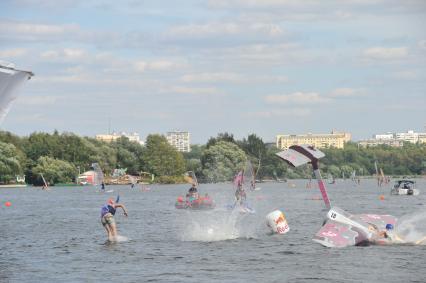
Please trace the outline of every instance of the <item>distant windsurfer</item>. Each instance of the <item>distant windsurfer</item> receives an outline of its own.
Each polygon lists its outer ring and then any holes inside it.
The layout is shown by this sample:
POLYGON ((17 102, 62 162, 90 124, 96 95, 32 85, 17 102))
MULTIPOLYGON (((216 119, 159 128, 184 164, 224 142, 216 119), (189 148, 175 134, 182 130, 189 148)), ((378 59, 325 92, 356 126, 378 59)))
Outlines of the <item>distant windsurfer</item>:
POLYGON ((250 185, 250 187, 252 191, 256 189, 256 187, 255 180, 251 180, 250 185))
POLYGON ((115 241, 117 238, 117 229, 114 217, 117 208, 119 207, 124 210, 123 211, 125 216, 127 217, 128 215, 127 211, 124 205, 122 204, 116 203, 112 198, 110 199, 109 199, 107 204, 104 205, 101 209, 101 222, 104 227, 106 230, 109 242, 110 241, 115 241))

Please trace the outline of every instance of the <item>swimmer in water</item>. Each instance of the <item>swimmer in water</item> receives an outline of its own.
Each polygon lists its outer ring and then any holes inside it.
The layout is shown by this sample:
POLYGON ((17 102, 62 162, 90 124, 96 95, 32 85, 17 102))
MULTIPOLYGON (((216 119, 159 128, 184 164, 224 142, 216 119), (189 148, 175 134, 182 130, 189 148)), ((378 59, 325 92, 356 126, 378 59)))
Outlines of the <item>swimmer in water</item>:
POLYGON ((374 233, 372 238, 370 241, 381 244, 389 244, 393 242, 396 238, 394 235, 394 230, 393 232, 394 227, 393 224, 387 224, 384 230, 379 231, 376 226, 371 225, 368 229, 374 233))
POLYGON ((122 204, 115 203, 113 199, 109 199, 107 204, 104 205, 101 210, 101 222, 104 227, 106 230, 108 238, 109 241, 113 241, 117 239, 117 229, 116 224, 114 218, 114 216, 116 212, 116 208, 120 207, 124 211, 124 215, 127 217, 128 216, 127 211, 124 205, 122 204))

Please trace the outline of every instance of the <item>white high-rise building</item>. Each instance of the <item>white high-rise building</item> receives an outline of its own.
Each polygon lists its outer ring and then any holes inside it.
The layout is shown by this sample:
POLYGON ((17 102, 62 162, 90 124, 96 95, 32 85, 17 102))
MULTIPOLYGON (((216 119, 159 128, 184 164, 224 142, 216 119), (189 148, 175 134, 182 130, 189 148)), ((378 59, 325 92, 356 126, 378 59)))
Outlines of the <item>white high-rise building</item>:
POLYGON ((171 145, 175 147, 178 151, 183 152, 189 152, 191 151, 190 144, 190 134, 189 132, 181 131, 169 131, 171 132, 167 132, 166 138, 171 145))

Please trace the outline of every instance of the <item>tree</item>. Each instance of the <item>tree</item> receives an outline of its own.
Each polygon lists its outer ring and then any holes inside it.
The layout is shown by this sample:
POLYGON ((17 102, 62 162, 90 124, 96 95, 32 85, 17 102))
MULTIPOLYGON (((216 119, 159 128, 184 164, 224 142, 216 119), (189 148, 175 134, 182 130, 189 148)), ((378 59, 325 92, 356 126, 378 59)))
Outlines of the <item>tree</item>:
POLYGON ((340 168, 335 165, 331 165, 327 168, 327 172, 331 174, 334 178, 340 178, 341 174, 342 176, 340 168))
POLYGON ((127 172, 132 175, 138 175, 141 170, 143 163, 143 147, 139 143, 129 140, 129 138, 122 136, 115 141, 111 143, 111 146, 115 148, 117 153, 117 166, 123 168, 127 168, 127 172))
POLYGON ((215 144, 216 145, 211 146, 204 151, 201 159, 203 167, 203 174, 207 181, 212 182, 216 182, 227 181, 232 180, 233 176, 240 170, 243 169, 245 163, 247 159, 244 151, 235 144, 230 142, 220 141, 215 144))
POLYGON ((176 150, 173 146, 169 144, 167 140, 164 136, 155 134, 156 135, 149 135, 146 141, 146 145, 143 156, 144 166, 143 170, 154 174, 157 176, 175 176, 182 175, 185 171, 185 162, 182 154, 176 150))
POLYGON ((33 174, 39 176, 43 175, 45 179, 49 184, 62 183, 67 183, 72 182, 77 174, 77 169, 73 165, 68 162, 61 160, 56 159, 46 156, 42 156, 37 160, 37 164, 32 170, 33 174))
POLYGON ((217 137, 216 138, 212 137, 209 139, 206 145, 206 148, 210 148, 208 147, 213 146, 217 143, 221 141, 229 142, 231 143, 235 143, 236 145, 236 142, 233 136, 233 134, 230 134, 226 132, 224 133, 219 133, 217 137))
POLYGON ((254 134, 250 134, 247 139, 243 139, 243 140, 240 144, 241 148, 245 151, 248 156, 256 162, 255 167, 255 175, 256 177, 261 167, 263 158, 265 158, 265 157, 267 150, 265 145, 261 138, 258 137, 254 134))
POLYGON ((13 144, 9 144, 0 142, 0 182, 7 183, 16 178, 16 175, 21 175, 23 171, 21 165, 19 153, 17 149, 13 144))

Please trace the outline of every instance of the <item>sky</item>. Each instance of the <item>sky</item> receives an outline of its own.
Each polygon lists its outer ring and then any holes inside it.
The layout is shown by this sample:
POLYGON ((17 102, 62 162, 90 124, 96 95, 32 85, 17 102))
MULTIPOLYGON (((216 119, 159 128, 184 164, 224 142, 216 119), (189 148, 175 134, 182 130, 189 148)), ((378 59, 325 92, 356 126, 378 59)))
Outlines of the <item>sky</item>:
POLYGON ((22 89, 1 128, 22 136, 35 132, 73 132, 79 135, 92 136, 110 131, 138 132, 143 139, 149 134, 180 130, 190 132, 192 144, 205 144, 209 138, 223 132, 232 133, 238 140, 254 133, 266 142, 274 142, 277 134, 329 133, 333 130, 351 133, 354 141, 369 138, 376 133, 413 131, 426 133, 426 0, 326 0, 322 1, 276 0, 194 0, 176 1, 154 0, 124 0, 120 1, 98 0, 1 0, 0 5, 0 60, 14 63, 17 69, 31 70, 35 75, 22 89))

